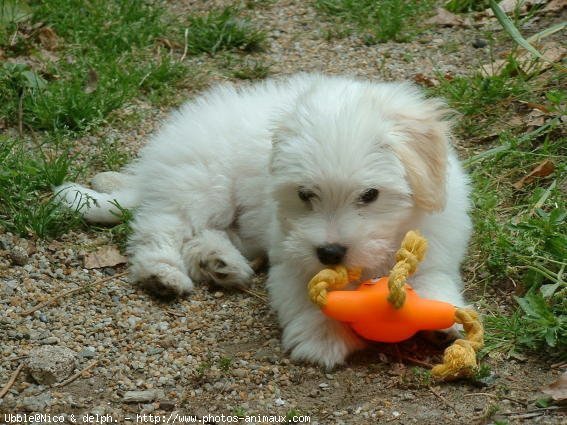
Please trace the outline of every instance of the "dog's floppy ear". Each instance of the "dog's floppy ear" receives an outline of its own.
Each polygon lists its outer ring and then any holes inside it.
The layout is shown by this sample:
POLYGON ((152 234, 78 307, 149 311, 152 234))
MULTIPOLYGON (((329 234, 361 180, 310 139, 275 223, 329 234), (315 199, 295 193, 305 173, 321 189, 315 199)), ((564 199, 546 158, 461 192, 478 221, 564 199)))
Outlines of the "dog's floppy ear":
POLYGON ((395 114, 394 119, 394 132, 401 136, 400 140, 392 145, 393 150, 405 167, 408 182, 412 190, 415 204, 426 211, 433 212, 443 210, 446 200, 446 184, 448 151, 450 142, 450 124, 448 120, 449 111, 441 101, 433 99, 424 99, 418 108, 395 114))

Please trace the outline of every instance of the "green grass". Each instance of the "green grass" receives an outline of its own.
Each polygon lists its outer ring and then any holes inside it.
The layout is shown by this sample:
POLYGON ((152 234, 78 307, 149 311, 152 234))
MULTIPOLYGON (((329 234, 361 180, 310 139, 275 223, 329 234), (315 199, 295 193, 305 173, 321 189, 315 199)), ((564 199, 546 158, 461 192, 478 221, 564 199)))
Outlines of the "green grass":
POLYGON ((418 31, 418 22, 423 20, 423 15, 431 10, 436 2, 429 0, 422 1, 410 0, 386 0, 382 1, 368 0, 315 0, 315 7, 320 11, 331 18, 335 18, 333 34, 345 36, 354 30, 361 35, 367 44, 374 44, 391 40, 398 41, 409 41, 418 31))
POLYGON ((234 50, 248 52, 257 51, 262 49, 264 45, 266 37, 266 33, 252 25, 249 20, 239 17, 237 9, 233 7, 228 7, 222 10, 214 10, 203 16, 195 16, 189 17, 187 30, 185 38, 188 52, 194 54, 205 53, 214 54, 222 50, 234 50))
POLYGON ((455 13, 459 13, 475 11, 481 11, 489 8, 489 0, 450 0, 444 4, 444 8, 450 11, 455 13))
POLYGON ((51 141, 50 146, 38 146, 32 149, 22 145, 19 141, 5 137, 0 137, 0 225, 9 231, 25 236, 36 235, 40 237, 51 237, 65 232, 71 228, 76 227, 81 221, 76 211, 61 210, 46 192, 50 191, 52 185, 61 184, 65 178, 69 177, 70 159, 65 147, 58 148, 59 141, 51 141))
MULTIPOLYGON (((10 124, 24 126, 32 130, 64 131, 81 132, 101 123, 110 112, 120 107, 135 96, 146 94, 168 93, 161 88, 167 84, 171 86, 183 78, 184 67, 163 52, 157 52, 156 45, 157 37, 167 37, 171 24, 159 3, 130 0, 120 1, 97 0, 89 2, 74 0, 55 0, 47 2, 33 2, 25 9, 32 12, 25 17, 29 24, 41 22, 55 34, 58 46, 54 54, 57 60, 43 61, 43 67, 36 69, 10 69, 5 64, 0 73, 0 92, 7 101, 0 108, 10 124), (24 74, 34 76, 42 85, 33 85, 24 74)), ((8 55, 16 57, 22 55, 33 57, 41 52, 41 45, 29 45, 24 49, 16 49, 4 39, 4 47, 8 55)), ((5 23, 4 28, 18 29, 19 22, 5 23)))

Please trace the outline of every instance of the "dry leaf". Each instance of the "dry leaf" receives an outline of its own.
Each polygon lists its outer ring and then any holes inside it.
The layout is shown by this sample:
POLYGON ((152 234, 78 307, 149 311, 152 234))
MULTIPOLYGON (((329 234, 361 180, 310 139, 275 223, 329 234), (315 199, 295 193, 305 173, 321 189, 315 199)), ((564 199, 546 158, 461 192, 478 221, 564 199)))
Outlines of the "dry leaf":
POLYGON ((552 397, 552 399, 558 402, 562 402, 567 400, 567 371, 565 371, 559 378, 558 380, 545 387, 542 388, 542 392, 552 397))
POLYGON ((526 125, 529 127, 541 127, 544 123, 546 114, 540 110, 538 109, 533 109, 527 116, 527 121, 526 125))
POLYGON ((516 189, 520 189, 531 182, 537 177, 546 177, 552 173, 555 169, 554 163, 550 160, 546 159, 537 166, 528 174, 523 177, 515 183, 513 185, 516 189))
POLYGON ((97 72, 93 69, 91 67, 88 72, 87 78, 87 82, 84 89, 84 92, 88 94, 92 93, 97 89, 98 83, 98 76, 97 72))
POLYGON ((52 28, 48 27, 42 27, 38 33, 38 37, 41 45, 48 50, 53 50, 57 48, 58 42, 58 38, 56 34, 52 28))
POLYGON ((114 246, 104 246, 99 248, 94 252, 87 254, 84 259, 84 264, 85 268, 90 269, 110 267, 127 262, 127 258, 120 254, 119 250, 114 246))
POLYGON ((430 87, 438 86, 439 85, 439 81, 437 79, 429 77, 421 73, 418 73, 413 76, 413 81, 421 86, 430 87))
POLYGON ((566 8, 567 8, 567 0, 552 0, 543 8, 543 12, 555 12, 560 11, 566 8))
MULTIPOLYGON (((516 12, 515 11, 520 4, 519 11, 521 15, 525 14, 535 6, 543 4, 549 0, 503 0, 498 4, 503 11, 508 14, 516 12)), ((489 8, 484 11, 489 16, 494 16, 493 10, 489 8)))
POLYGON ((445 27, 456 27, 469 26, 462 17, 452 13, 447 10, 443 8, 437 8, 436 15, 430 18, 426 22, 426 24, 435 25, 445 27))

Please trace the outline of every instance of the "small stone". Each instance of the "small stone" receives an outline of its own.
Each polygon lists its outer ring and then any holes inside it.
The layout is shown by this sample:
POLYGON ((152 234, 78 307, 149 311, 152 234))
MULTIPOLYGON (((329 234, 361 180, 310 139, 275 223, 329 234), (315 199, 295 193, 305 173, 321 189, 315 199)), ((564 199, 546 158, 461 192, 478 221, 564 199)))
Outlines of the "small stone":
POLYGON ((86 347, 86 348, 82 350, 79 354, 79 356, 83 357, 88 359, 93 358, 96 356, 96 349, 93 347, 86 347))
POLYGON ((321 383, 320 385, 319 383, 319 387, 323 389, 325 389, 329 387, 329 384, 325 383, 321 383))
POLYGON ((65 347, 45 345, 30 351, 27 361, 27 367, 34 380, 40 384, 49 385, 62 381, 72 373, 76 366, 76 361, 75 352, 65 347))
POLYGON ((9 297, 13 295, 14 295, 15 292, 18 286, 18 282, 15 280, 1 280, 0 283, 0 293, 2 293, 9 297))
POLYGON ((218 291, 214 293, 214 297, 217 298, 222 298, 224 296, 223 292, 218 291))
POLYGON ((54 345, 59 343, 60 342, 59 338, 52 336, 51 337, 47 337, 39 342, 43 345, 54 345))
POLYGON ((239 368, 235 369, 231 372, 236 376, 242 378, 246 377, 249 374, 245 369, 239 368))
POLYGON ((472 43, 472 46, 475 48, 483 48, 487 46, 488 44, 489 43, 485 40, 480 38, 475 38, 472 43))
POLYGON ((274 402, 275 405, 278 406, 282 406, 286 404, 286 401, 280 398, 276 398, 274 402))
POLYGON ((164 400, 159 402, 159 409, 166 411, 170 411, 174 410, 175 406, 175 402, 170 400, 164 400))
POLYGON ((103 273, 108 276, 112 276, 116 274, 116 272, 113 268, 109 267, 106 267, 102 269, 103 273))
POLYGON ((40 313, 38 316, 39 320, 44 323, 48 323, 49 321, 47 317, 44 313, 40 313))
POLYGON ((44 392, 37 395, 36 396, 24 397, 22 403, 22 408, 30 412, 34 412, 43 413, 47 408, 51 406, 52 402, 52 397, 48 392, 44 392))
POLYGON ((158 347, 151 347, 153 348, 149 348, 147 352, 147 355, 150 356, 162 353, 164 350, 164 348, 158 347))
POLYGON ((122 402, 126 403, 148 403, 166 396, 163 390, 152 389, 154 390, 136 391, 128 391, 124 393, 122 402))
POLYGON ((27 251, 23 247, 19 246, 14 246, 11 251, 10 250, 9 256, 13 264, 19 266, 25 266, 28 262, 29 261, 29 257, 27 251))

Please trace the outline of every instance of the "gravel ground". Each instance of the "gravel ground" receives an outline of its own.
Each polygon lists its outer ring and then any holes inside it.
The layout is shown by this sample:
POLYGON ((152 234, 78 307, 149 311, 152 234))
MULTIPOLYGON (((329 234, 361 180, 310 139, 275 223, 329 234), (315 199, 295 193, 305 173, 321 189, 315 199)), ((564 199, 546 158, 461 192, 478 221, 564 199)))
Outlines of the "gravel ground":
MULTIPOLYGON (((292 364, 280 348, 278 325, 265 300, 262 274, 256 277, 249 292, 227 291, 202 285, 188 298, 165 304, 128 284, 125 266, 85 269, 85 257, 98 247, 113 243, 104 233, 72 232, 54 241, 25 240, 7 233, 0 235, 0 386, 7 382, 20 364, 25 366, 8 393, 0 401, 0 424, 10 420, 4 414, 31 412, 74 415, 81 424, 84 415, 110 415, 118 423, 136 423, 136 415, 216 415, 209 423, 230 423, 219 415, 309 415, 311 423, 326 424, 420 423, 491 423, 484 419, 497 408, 499 417, 514 423, 564 424, 565 416, 553 410, 531 413, 544 385, 556 379, 561 371, 552 369, 545 359, 528 357, 519 359, 488 358, 493 374, 481 382, 437 385, 428 381, 412 366, 437 362, 442 350, 430 341, 417 338, 400 345, 377 345, 352 357, 346 366, 330 372, 307 365, 292 364), (40 346, 49 353, 62 347, 73 351, 69 371, 87 370, 73 381, 51 386, 30 374, 41 360, 35 357, 40 346), (29 309, 54 297, 57 301, 29 313, 29 309), (58 294, 75 289, 63 297, 58 294)), ((489 49, 475 49, 472 42, 498 26, 493 20, 478 28, 437 28, 424 32, 413 43, 366 46, 355 37, 329 41, 323 35, 327 25, 305 1, 282 1, 249 12, 269 33, 269 49, 256 57, 272 64, 272 74, 288 74, 299 71, 322 71, 385 79, 414 79, 417 73, 433 78, 435 71, 457 75, 489 60, 489 49)), ((142 122, 120 128, 105 128, 77 143, 80 158, 96 155, 97 139, 103 136, 119 141, 133 155, 167 112, 139 102, 117 113, 126 117, 135 109, 142 122)), ((204 76, 206 85, 225 79, 214 57, 189 58, 188 66, 204 76)), ((175 14, 210 7, 211 2, 177 1, 169 3, 175 14)), ((201 85, 188 88, 180 97, 190 97, 201 85)), ((271 423, 266 417, 258 423, 271 423)))

